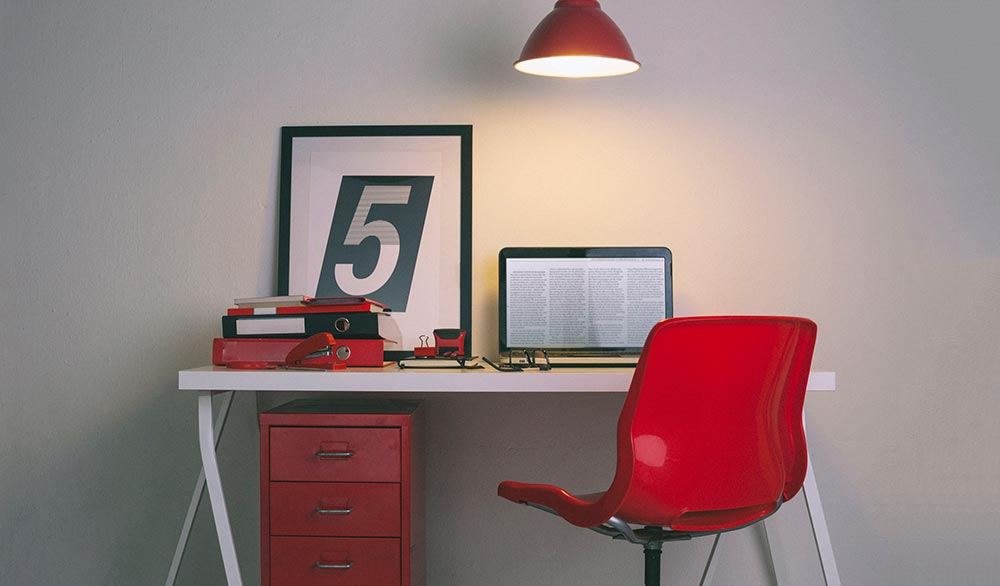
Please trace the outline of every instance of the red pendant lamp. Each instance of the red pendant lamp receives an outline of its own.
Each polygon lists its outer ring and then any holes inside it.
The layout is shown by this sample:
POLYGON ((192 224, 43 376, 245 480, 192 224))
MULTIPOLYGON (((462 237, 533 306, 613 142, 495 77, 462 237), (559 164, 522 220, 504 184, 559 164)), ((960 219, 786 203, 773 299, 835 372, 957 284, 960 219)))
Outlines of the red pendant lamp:
POLYGON ((561 77, 602 77, 628 74, 638 70, 640 65, 634 56, 629 44, 621 30, 608 15, 603 12, 597 0, 557 0, 554 8, 536 27, 526 43, 518 60, 514 65, 518 71, 537 75, 561 77))

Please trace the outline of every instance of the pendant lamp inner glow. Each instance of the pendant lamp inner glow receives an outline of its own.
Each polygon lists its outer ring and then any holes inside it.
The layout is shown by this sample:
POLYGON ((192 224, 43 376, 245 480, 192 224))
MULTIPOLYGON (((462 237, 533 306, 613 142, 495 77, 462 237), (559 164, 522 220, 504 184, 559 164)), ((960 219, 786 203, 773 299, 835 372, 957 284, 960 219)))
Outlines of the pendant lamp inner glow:
POLYGON ((553 10, 537 26, 526 43, 518 60, 514 65, 517 70, 529 74, 560 77, 599 77, 621 75, 634 72, 640 67, 623 33, 610 17, 603 12, 597 0, 558 0, 553 10))

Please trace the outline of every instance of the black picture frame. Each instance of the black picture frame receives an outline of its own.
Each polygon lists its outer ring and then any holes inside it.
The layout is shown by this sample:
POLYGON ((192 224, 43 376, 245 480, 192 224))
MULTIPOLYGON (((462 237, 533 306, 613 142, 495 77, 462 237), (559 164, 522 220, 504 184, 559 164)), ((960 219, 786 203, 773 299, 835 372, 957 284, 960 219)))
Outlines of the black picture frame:
POLYGON ((389 305, 394 322, 399 326, 398 344, 386 344, 386 360, 395 360, 411 354, 423 334, 431 337, 434 328, 459 328, 466 331, 466 354, 471 353, 472 125, 377 125, 373 126, 286 126, 281 129, 277 295, 297 294, 322 297, 347 295, 368 297, 389 305))

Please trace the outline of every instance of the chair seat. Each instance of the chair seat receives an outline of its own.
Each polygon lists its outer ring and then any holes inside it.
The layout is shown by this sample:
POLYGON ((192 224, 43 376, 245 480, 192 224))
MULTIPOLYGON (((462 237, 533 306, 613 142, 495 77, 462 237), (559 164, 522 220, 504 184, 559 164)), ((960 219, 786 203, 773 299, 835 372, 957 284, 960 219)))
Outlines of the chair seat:
POLYGON ((605 492, 601 492, 584 495, 573 495, 560 487, 542 484, 533 484, 510 481, 503 481, 498 487, 498 495, 518 504, 528 504, 548 509, 572 524, 587 528, 600 525, 608 521, 614 513, 604 503, 605 492))
MULTIPOLYGON (((558 486, 505 481, 498 486, 498 496, 516 503, 530 505, 548 510, 574 525, 587 528, 591 528, 607 523, 613 516, 626 523, 641 525, 652 524, 649 517, 633 518, 615 509, 614 503, 610 503, 606 492, 602 492, 580 495, 574 495, 558 486)), ((670 521, 656 523, 668 530, 690 534, 719 532, 740 528, 765 518, 777 510, 782 502, 778 501, 728 509, 689 511, 682 512, 670 521)))

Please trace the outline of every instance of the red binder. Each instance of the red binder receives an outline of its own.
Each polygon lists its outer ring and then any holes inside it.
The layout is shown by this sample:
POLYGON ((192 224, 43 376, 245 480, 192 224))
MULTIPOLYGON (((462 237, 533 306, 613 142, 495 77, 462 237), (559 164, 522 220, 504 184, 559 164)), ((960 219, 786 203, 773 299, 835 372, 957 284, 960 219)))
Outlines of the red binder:
MULTIPOLYGON (((299 339, 271 338, 215 338, 213 342, 213 352, 212 361, 214 365, 224 366, 232 362, 263 362, 277 364, 283 363, 290 350, 303 340, 299 339)), ((346 360, 347 367, 382 367, 392 363, 384 361, 384 339, 337 339, 337 346, 346 347, 351 351, 346 360)))

